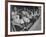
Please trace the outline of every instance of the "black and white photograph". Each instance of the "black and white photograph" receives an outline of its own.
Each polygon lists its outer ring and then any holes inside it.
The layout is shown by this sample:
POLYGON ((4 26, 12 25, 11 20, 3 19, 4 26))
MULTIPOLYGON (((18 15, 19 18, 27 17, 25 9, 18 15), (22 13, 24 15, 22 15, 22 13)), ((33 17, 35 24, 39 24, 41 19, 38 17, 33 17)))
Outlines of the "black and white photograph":
POLYGON ((18 3, 14 2, 13 4, 13 2, 9 2, 8 5, 8 35, 10 35, 15 34, 13 35, 20 34, 24 34, 31 33, 29 34, 36 33, 43 33, 43 4, 38 4, 26 3, 18 3))
POLYGON ((10 17, 11 21, 10 19, 11 26, 10 30, 11 28, 11 31, 15 32, 13 31, 31 31, 31 27, 36 24, 40 25, 38 26, 40 27, 34 30, 41 30, 41 21, 40 23, 41 19, 41 12, 40 14, 41 10, 41 7, 33 6, 19 6, 11 5, 11 19, 10 17))

